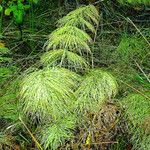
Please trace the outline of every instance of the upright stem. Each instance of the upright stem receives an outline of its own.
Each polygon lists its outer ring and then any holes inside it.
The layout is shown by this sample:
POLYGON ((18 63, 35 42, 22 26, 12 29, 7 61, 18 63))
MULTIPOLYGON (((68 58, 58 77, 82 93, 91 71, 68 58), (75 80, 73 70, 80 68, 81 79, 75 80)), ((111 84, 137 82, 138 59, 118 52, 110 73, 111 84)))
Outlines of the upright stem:
POLYGON ((149 83, 150 83, 150 80, 143 70, 137 62, 135 60, 135 63, 139 69, 143 74, 149 83))
POLYGON ((144 36, 140 30, 134 23, 130 18, 127 18, 127 19, 135 28, 140 34, 147 43, 149 46, 150 48, 150 44, 146 37, 144 36))
POLYGON ((79 4, 79 1, 77 0, 76 1, 76 5, 78 8, 79 4))
MULTIPOLYGON (((32 36, 34 32, 34 18, 33 5, 32 0, 30 3, 31 8, 29 16, 30 16, 30 35, 32 36)), ((30 40, 30 44, 32 51, 34 49, 34 45, 32 44, 35 44, 31 41, 30 40)))
POLYGON ((3 21, 3 7, 1 12, 0 19, 0 37, 2 35, 2 31, 3 21))
POLYGON ((65 49, 61 59, 60 66, 61 67, 62 67, 64 59, 65 59, 66 55, 66 51, 65 49))
MULTIPOLYGON (((98 24, 97 23, 95 34, 94 36, 93 47, 96 41, 97 33, 99 25, 99 21, 98 24)), ((93 53, 91 54, 92 64, 92 68, 94 68, 94 60, 93 53)))
POLYGON ((43 150, 42 146, 41 145, 37 140, 33 134, 29 129, 24 122, 20 116, 19 119, 22 124, 26 129, 35 143, 37 147, 39 150, 43 150))
POLYGON ((34 31, 34 16, 33 7, 33 3, 31 1, 31 32, 33 35, 34 31))

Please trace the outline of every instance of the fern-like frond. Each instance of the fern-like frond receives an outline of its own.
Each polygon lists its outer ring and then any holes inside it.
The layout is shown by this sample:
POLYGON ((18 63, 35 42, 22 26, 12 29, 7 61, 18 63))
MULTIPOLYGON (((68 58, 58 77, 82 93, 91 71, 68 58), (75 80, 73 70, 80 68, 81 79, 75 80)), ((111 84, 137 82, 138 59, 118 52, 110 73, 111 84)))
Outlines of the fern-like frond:
POLYGON ((76 27, 70 26, 65 26, 60 28, 59 28, 52 32, 49 37, 49 40, 46 42, 47 50, 52 49, 66 49, 68 50, 77 52, 82 53, 81 50, 85 50, 86 52, 90 52, 90 46, 89 48, 88 43, 92 41, 92 40, 88 34, 81 30, 76 27))
POLYGON ((6 54, 10 53, 10 50, 8 48, 4 47, 0 47, 0 56, 6 54))
POLYGON ((126 36, 123 36, 119 45, 116 51, 116 56, 118 56, 118 60, 121 60, 121 62, 126 62, 124 63, 129 64, 134 61, 137 60, 137 61, 143 59, 147 56, 149 52, 149 48, 146 43, 143 39, 136 36, 130 36, 124 35, 126 36))
POLYGON ((19 113, 18 101, 17 99, 19 84, 18 86, 19 82, 19 78, 15 79, 11 82, 4 88, 2 90, 0 89, 1 96, 0 99, 0 118, 2 118, 7 121, 8 120, 9 122, 13 122, 13 123, 17 121, 18 121, 19 113))
POLYGON ((79 8, 71 12, 67 15, 58 21, 58 26, 66 26, 66 25, 79 27, 80 28, 84 30, 87 28, 93 32, 95 32, 94 24, 92 23, 98 24, 99 20, 99 14, 96 8, 92 5, 88 5, 88 6, 79 7, 79 8))
POLYGON ((150 135, 149 134, 145 134, 143 131, 139 130, 136 128, 136 130, 135 128, 133 132, 132 130, 132 136, 130 142, 131 142, 133 146, 132 149, 137 150, 149 150, 150 148, 150 135))
POLYGON ((104 71, 100 69, 92 69, 83 79, 83 80, 80 86, 76 92, 77 98, 78 98, 77 103, 78 107, 83 110, 98 111, 101 107, 102 103, 103 103, 106 101, 110 98, 116 95, 117 91, 117 84, 115 78, 110 74, 109 73, 104 71))
MULTIPOLYGON (((126 115, 127 115, 134 126, 139 126, 144 120, 150 116, 150 103, 149 99, 148 99, 143 96, 139 94, 132 94, 128 95, 122 102, 122 105, 125 107, 126 111, 126 115)), ((149 95, 150 97, 150 94, 149 95)))
POLYGON ((70 112, 73 103, 75 99, 73 92, 74 88, 78 85, 79 75, 76 74, 66 69, 60 68, 52 68, 50 69, 40 70, 32 73, 26 76, 23 80, 21 86, 20 97, 21 95, 21 104, 23 105, 23 109, 24 113, 30 114, 34 119, 35 116, 43 118, 46 117, 51 117, 54 119, 58 118, 65 114, 70 112))
POLYGON ((72 115, 70 116, 64 116, 64 118, 56 121, 56 122, 49 124, 45 125, 43 128, 43 125, 39 133, 39 138, 41 142, 44 147, 45 150, 48 149, 56 150, 59 146, 65 142, 65 140, 67 140, 73 137, 73 133, 72 132, 76 125, 76 116, 72 115))
POLYGON ((145 96, 135 93, 137 94, 129 94, 126 98, 125 97, 121 103, 122 105, 125 109, 125 114, 126 116, 129 120, 129 128, 132 134, 131 142, 133 143, 133 149, 143 150, 147 150, 150 149, 150 99, 146 98, 147 97, 150 97, 150 93, 144 93, 145 95, 146 97, 143 97, 145 96))
POLYGON ((13 94, 3 95, 0 99, 0 107, 1 109, 0 114, 0 118, 3 117, 1 118, 7 119, 13 121, 19 120, 18 119, 19 115, 18 110, 18 108, 16 100, 16 94, 11 93, 13 94))
POLYGON ((75 53, 71 52, 67 50, 61 49, 57 50, 53 50, 45 53, 44 54, 41 58, 41 62, 46 66, 63 66, 67 68, 74 68, 76 71, 76 69, 80 69, 87 68, 88 66, 88 64, 86 60, 82 57, 75 53))

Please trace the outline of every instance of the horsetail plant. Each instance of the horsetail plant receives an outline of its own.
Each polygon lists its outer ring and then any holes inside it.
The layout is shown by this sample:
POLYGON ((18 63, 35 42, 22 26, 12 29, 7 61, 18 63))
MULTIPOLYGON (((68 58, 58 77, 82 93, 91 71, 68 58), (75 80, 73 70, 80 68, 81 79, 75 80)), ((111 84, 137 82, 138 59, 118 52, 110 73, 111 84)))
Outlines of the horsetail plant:
POLYGON ((44 67, 43 69, 27 74, 23 81, 22 81, 20 94, 21 98, 21 102, 23 109, 24 113, 31 117, 33 119, 40 118, 41 122, 37 128, 37 137, 41 142, 45 150, 48 149, 56 149, 60 146, 67 140, 73 137, 73 132, 75 128, 80 121, 81 113, 85 110, 95 111, 99 111, 103 103, 110 98, 116 95, 117 91, 117 85, 116 81, 113 76, 106 72, 100 69, 96 69, 90 70, 88 74, 82 77, 76 73, 71 71, 76 71, 78 69, 84 69, 89 67, 88 61, 84 58, 85 54, 92 54, 89 44, 92 42, 92 38, 90 36, 85 30, 88 29, 95 32, 94 24, 98 24, 99 17, 97 9, 92 5, 81 7, 74 11, 73 11, 63 18, 58 21, 58 28, 50 34, 49 38, 45 45, 47 52, 43 54, 41 58, 41 62, 44 67), (76 114, 80 113, 80 115, 76 114))
POLYGON ((67 50, 63 49, 58 49, 60 50, 55 50, 46 52, 41 58, 41 63, 45 65, 43 66, 59 66, 69 68, 74 68, 76 70, 78 68, 88 68, 88 62, 82 57, 77 54, 67 50))
POLYGON ((66 113, 70 113, 72 106, 73 102, 75 101, 75 97, 73 93, 73 89, 77 86, 80 76, 68 70, 61 68, 49 68, 47 69, 41 70, 31 73, 24 78, 22 82, 22 87, 20 93, 22 99, 23 111, 34 118, 36 117, 39 118, 43 118, 41 119, 47 118, 48 115, 50 117, 49 118, 54 120, 57 119, 63 115, 66 115, 66 113))
POLYGON ((124 107, 125 111, 125 115, 128 119, 130 124, 129 125, 129 129, 132 134, 131 141, 133 144, 133 148, 135 149, 144 150, 148 150, 150 147, 150 110, 150 94, 148 93, 144 93, 144 95, 142 95, 134 93, 135 94, 130 94, 125 98, 122 100, 121 105, 124 107))
POLYGON ((118 88, 117 83, 114 77, 109 73, 100 69, 91 69, 83 78, 83 79, 79 87, 76 91, 75 93, 77 96, 77 104, 80 109, 79 110, 83 111, 98 112, 101 108, 104 103, 116 95, 117 93, 118 88))
POLYGON ((87 5, 89 6, 84 6, 77 9, 71 12, 67 15, 58 21, 58 27, 69 26, 74 26, 79 28, 83 30, 86 30, 87 29, 93 32, 96 32, 94 25, 94 24, 98 25, 99 21, 99 13, 97 9, 92 5, 87 5))

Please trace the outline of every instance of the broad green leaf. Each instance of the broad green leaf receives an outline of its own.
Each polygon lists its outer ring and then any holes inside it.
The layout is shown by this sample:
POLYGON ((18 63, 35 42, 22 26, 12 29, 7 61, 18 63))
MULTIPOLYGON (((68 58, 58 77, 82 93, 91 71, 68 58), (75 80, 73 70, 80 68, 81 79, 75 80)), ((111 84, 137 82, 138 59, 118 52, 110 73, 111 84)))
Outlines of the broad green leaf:
POLYGON ((24 9, 26 10, 30 9, 30 5, 24 5, 24 9))
POLYGON ((17 10, 13 12, 15 21, 17 24, 22 24, 23 20, 23 10, 17 10))
POLYGON ((39 0, 30 0, 35 4, 37 4, 39 0))
POLYGON ((5 11, 5 15, 8 16, 10 15, 11 11, 11 9, 7 8, 5 11))

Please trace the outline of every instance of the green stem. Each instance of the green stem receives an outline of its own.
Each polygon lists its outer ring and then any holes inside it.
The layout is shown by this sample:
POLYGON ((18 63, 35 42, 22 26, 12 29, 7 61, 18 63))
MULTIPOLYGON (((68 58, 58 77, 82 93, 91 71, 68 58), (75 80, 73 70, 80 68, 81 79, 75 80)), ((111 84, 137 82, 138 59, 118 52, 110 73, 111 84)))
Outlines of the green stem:
POLYGON ((34 18, 33 7, 33 3, 31 1, 31 32, 33 35, 34 31, 34 18))
POLYGON ((67 52, 65 49, 61 59, 60 66, 61 68, 63 64, 63 62, 66 56, 66 52, 67 52))
POLYGON ((150 48, 150 44, 146 37, 143 35, 139 28, 135 25, 131 19, 127 17, 127 19, 135 28, 140 34, 147 43, 150 48))
MULTIPOLYGON (((29 15, 30 19, 29 18, 30 22, 30 32, 31 38, 34 33, 34 22, 33 9, 33 3, 31 1, 30 4, 31 7, 29 15)), ((30 41, 30 45, 32 50, 34 49, 34 42, 32 41, 30 41)))
POLYGON ((2 35, 2 31, 3 21, 3 10, 2 8, 0 19, 0 37, 2 35))
POLYGON ((33 134, 29 129, 24 122, 20 116, 19 119, 22 124, 26 129, 32 138, 36 145, 39 150, 43 150, 43 148, 42 147, 33 134))

